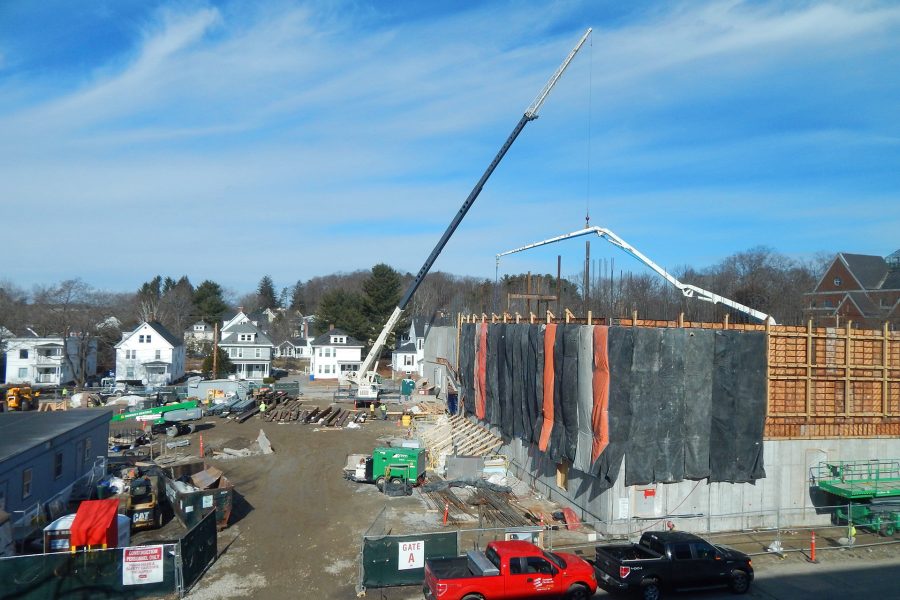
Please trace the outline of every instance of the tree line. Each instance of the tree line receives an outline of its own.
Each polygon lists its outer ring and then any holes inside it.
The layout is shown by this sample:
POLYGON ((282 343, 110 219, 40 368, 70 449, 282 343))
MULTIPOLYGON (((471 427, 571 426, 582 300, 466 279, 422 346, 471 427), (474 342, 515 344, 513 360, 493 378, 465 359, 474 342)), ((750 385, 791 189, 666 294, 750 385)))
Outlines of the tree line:
MULTIPOLYGON (((60 335, 98 341, 98 363, 105 366, 114 364, 113 345, 142 321, 158 321, 178 337, 196 321, 220 322, 227 313, 241 306, 245 312, 270 309, 277 315, 268 332, 276 344, 290 337, 296 329, 296 319, 302 315, 315 315, 315 334, 323 333, 333 324, 367 345, 373 341, 414 276, 377 263, 372 269, 325 275, 297 281, 279 289, 269 275, 262 276, 253 292, 238 296, 209 279, 195 286, 187 277, 156 276, 141 285, 134 293, 113 293, 95 288, 79 278, 35 287, 29 292, 8 281, 0 281, 0 325, 20 336, 27 328, 39 335, 60 335)), ((582 314, 590 309, 595 316, 624 317, 636 310, 642 318, 674 320, 683 313, 688 320, 719 321, 727 314, 736 322, 747 319, 723 307, 687 298, 655 274, 616 270, 613 262, 595 261, 587 278, 583 271, 561 278, 558 295, 556 275, 544 274, 532 276, 531 293, 559 296, 559 300, 542 305, 557 313, 557 306, 582 314)), ((804 293, 812 290, 831 256, 821 255, 810 261, 798 261, 761 246, 735 254, 704 270, 686 266, 671 271, 677 278, 774 316, 780 324, 803 324, 804 293)), ((505 275, 497 281, 436 271, 427 275, 405 313, 432 320, 437 314, 452 317, 459 313, 526 312, 526 301, 509 297, 527 291, 526 274, 505 275)), ((400 333, 409 325, 407 320, 395 329, 400 333)), ((387 347, 393 347, 393 335, 387 347)))

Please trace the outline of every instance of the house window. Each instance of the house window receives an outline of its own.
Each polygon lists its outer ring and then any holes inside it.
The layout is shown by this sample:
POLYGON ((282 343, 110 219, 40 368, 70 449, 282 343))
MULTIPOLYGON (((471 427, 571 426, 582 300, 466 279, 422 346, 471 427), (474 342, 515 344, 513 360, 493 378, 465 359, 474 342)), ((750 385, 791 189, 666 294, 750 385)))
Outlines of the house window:
POLYGON ((126 378, 129 379, 133 379, 134 377, 134 367, 130 366, 126 368, 126 378))
POLYGON ((27 349, 22 349, 20 350, 19 351, 19 358, 22 359, 28 359, 29 355, 27 349))
POLYGON ((332 355, 332 350, 330 347, 326 347, 325 350, 325 357, 331 357, 332 355))
POLYGON ((145 341, 145 336, 143 335, 139 335, 139 343, 144 343, 145 341))
POLYGON ((126 357, 125 355, 126 360, 135 359, 136 357, 136 350, 126 350, 126 357))
POLYGON ((322 374, 322 366, 320 365, 318 365, 317 370, 318 374, 322 374))
POLYGON ((256 348, 255 351, 255 358, 261 358, 261 350, 260 348, 256 348))
POLYGON ((151 343, 151 335, 146 335, 146 343, 151 343))
POLYGON ((839 287, 842 285, 842 279, 839 277, 835 277, 833 281, 834 286, 839 287))
POLYGON ((322 348, 319 348, 318 351, 318 356, 321 357, 323 356, 323 353, 322 348))
POLYGON ((833 308, 833 304, 831 300, 823 300, 823 307, 828 308, 833 308))
POLYGON ((62 476, 63 472, 63 452, 56 452, 54 459, 54 479, 58 479, 62 476))
POLYGON ((420 339, 418 340, 417 341, 417 349, 419 350, 423 350, 424 340, 420 339))
POLYGON ((20 379, 27 379, 28 377, 28 369, 29 368, 25 367, 23 368, 19 368, 18 373, 19 380, 20 379))
POLYGON ((26 499, 31 496, 32 492, 32 468, 28 468, 23 470, 22 491, 22 498, 26 499))
POLYGON ((404 366, 412 366, 413 364, 413 356, 408 354, 405 354, 403 358, 404 358, 403 363, 404 366))
POLYGON ((158 348, 155 352, 155 358, 156 360, 160 360, 161 358, 161 350, 158 350, 158 348))

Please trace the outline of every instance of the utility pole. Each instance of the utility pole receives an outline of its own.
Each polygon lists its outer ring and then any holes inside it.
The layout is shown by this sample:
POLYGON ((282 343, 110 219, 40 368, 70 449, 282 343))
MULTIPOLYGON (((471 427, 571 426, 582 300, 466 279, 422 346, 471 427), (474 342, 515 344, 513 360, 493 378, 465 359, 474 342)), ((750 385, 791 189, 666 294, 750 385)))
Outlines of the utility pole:
POLYGON ((215 321, 214 326, 213 354, 212 370, 213 380, 218 378, 217 364, 218 352, 218 323, 215 321))

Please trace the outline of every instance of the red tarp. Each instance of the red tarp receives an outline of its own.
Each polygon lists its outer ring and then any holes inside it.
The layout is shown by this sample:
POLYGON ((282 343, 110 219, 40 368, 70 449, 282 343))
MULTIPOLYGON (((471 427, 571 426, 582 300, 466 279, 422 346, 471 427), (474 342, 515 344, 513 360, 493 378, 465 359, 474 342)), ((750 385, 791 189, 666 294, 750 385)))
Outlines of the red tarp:
POLYGON ((557 328, 557 324, 547 324, 544 337, 544 359, 543 382, 543 419, 538 447, 542 452, 546 452, 548 448, 554 422, 554 385, 555 381, 554 362, 554 348, 557 328))
POLYGON ((119 506, 119 499, 112 499, 83 501, 79 507, 71 527, 70 545, 74 547, 86 546, 110 548, 116 548, 118 539, 117 522, 117 513, 119 506))
POLYGON ((608 402, 609 398, 610 374, 607 349, 608 345, 608 326, 595 326, 593 332, 593 401, 592 424, 593 438, 591 462, 595 462, 609 443, 608 402))
POLYGON ((486 373, 487 345, 488 323, 481 323, 478 333, 478 343, 476 357, 475 388, 475 411, 477 419, 484 420, 486 415, 486 373))

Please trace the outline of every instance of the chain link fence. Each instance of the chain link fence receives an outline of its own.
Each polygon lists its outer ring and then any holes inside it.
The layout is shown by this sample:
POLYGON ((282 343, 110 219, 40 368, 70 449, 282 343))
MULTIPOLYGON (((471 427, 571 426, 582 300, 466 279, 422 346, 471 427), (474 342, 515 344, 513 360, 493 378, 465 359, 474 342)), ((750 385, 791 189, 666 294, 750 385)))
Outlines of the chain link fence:
POLYGON ((674 530, 695 533, 715 544, 728 546, 750 555, 801 553, 809 557, 815 536, 816 551, 893 545, 900 543, 900 504, 851 503, 840 505, 715 514, 668 515, 650 518, 638 518, 582 522, 577 524, 553 523, 524 527, 499 527, 447 528, 400 535, 386 535, 386 517, 383 509, 363 536, 359 560, 359 583, 356 591, 361 594, 366 588, 417 584, 423 581, 423 571, 398 572, 399 543, 424 540, 426 551, 432 543, 432 551, 425 554, 425 558, 457 556, 471 550, 484 550, 490 542, 511 539, 532 541, 545 549, 572 552, 593 558, 594 547, 602 544, 636 542, 645 531, 674 530))
POLYGON ((136 599, 176 594, 181 598, 217 557, 217 534, 215 511, 211 512, 176 543, 74 552, 61 552, 0 558, 0 600, 21 600, 57 598, 99 599, 136 599), (141 560, 149 554, 153 560, 141 560))

